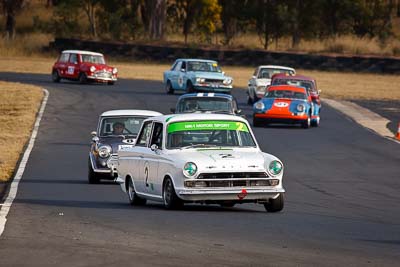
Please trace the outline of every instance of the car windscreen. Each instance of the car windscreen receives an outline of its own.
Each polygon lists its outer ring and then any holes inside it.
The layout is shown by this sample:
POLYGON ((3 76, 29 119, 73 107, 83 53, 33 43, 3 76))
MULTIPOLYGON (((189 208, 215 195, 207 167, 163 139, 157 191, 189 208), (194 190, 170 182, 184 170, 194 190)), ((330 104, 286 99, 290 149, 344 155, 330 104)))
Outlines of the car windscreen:
POLYGON ((278 74, 283 73, 290 75, 294 74, 295 73, 291 70, 282 69, 266 68, 262 68, 259 73, 259 74, 257 78, 262 79, 271 79, 274 74, 278 74))
POLYGON ((93 55, 83 54, 81 55, 82 59, 82 63, 83 62, 98 64, 105 64, 105 61, 103 56, 97 55, 93 55))
POLYGON ((187 64, 187 71, 191 71, 208 72, 222 72, 221 68, 220 68, 216 62, 212 62, 194 61, 188 61, 187 64))
POLYGON ((289 90, 269 90, 265 95, 264 97, 267 98, 281 98, 298 99, 307 99, 307 97, 305 93, 289 90))
POLYGON ((106 117, 101 120, 100 131, 100 137, 112 136, 119 135, 131 135, 136 137, 139 131, 142 124, 143 120, 148 117, 132 116, 125 116, 123 117, 106 117))
POLYGON ((177 106, 177 113, 205 112, 210 111, 208 112, 223 113, 232 113, 232 103, 229 99, 220 97, 188 97, 180 100, 177 106))
POLYGON ((307 89, 307 91, 315 91, 314 85, 312 81, 305 80, 287 79, 274 79, 272 83, 272 85, 291 85, 296 86, 303 87, 307 89))
POLYGON ((208 121, 187 121, 170 123, 167 127, 167 149, 181 149, 199 147, 197 148, 206 147, 255 147, 256 145, 248 127, 244 122, 232 121, 206 120, 208 121))

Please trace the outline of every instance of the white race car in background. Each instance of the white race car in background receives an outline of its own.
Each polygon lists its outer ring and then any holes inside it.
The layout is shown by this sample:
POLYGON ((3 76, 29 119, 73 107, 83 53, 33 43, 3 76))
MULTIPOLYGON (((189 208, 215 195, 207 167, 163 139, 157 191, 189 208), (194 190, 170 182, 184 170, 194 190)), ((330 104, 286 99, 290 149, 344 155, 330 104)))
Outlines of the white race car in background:
POLYGON ((264 96, 267 86, 271 84, 271 79, 274 74, 285 73, 289 75, 293 75, 296 74, 295 69, 288 67, 283 66, 267 65, 263 65, 257 67, 248 83, 248 88, 247 92, 248 96, 248 104, 253 104, 264 96))
POLYGON ((266 210, 270 212, 277 212, 283 209, 284 203, 284 189, 282 185, 283 165, 281 161, 273 155, 262 152, 255 139, 249 124, 246 120, 238 116, 218 114, 175 114, 149 118, 144 121, 134 147, 119 149, 118 154, 118 177, 116 181, 121 184, 122 190, 127 193, 131 205, 145 204, 147 200, 163 202, 166 208, 172 209, 181 207, 185 202, 192 202, 210 204, 215 203, 228 208, 241 203, 259 203, 264 205, 266 210))

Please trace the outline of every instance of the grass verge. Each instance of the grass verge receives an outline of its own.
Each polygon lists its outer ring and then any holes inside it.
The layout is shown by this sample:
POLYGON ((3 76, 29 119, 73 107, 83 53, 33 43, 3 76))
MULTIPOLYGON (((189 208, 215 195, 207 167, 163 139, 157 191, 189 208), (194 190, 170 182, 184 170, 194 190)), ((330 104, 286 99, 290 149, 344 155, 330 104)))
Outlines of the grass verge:
POLYGON ((17 83, 13 83, 0 81, 0 125, 2 125, 0 139, 0 162, 0 182, 8 181, 11 177, 25 145, 30 137, 32 128, 43 97, 43 92, 41 88, 34 86, 17 83))

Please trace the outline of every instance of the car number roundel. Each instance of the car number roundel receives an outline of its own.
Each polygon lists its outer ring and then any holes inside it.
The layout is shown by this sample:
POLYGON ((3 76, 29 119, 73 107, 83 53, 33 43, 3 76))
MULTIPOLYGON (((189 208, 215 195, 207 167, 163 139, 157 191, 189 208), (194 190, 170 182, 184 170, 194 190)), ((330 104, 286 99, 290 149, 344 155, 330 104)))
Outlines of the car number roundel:
POLYGON ((277 102, 273 104, 275 105, 274 106, 282 108, 284 107, 288 107, 290 105, 288 103, 284 102, 277 102))

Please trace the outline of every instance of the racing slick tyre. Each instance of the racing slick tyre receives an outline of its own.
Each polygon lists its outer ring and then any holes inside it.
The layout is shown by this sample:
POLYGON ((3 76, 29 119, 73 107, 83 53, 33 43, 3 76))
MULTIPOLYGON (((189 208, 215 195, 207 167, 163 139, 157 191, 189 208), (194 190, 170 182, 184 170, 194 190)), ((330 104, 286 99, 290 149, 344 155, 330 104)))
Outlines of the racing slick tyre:
POLYGON ((174 92, 174 90, 170 81, 168 80, 166 84, 165 89, 167 94, 173 94, 174 92))
POLYGON ((264 204, 264 206, 267 212, 278 212, 282 210, 284 206, 284 196, 282 193, 275 199, 270 199, 269 202, 264 204))
POLYGON ((53 70, 52 75, 52 81, 56 83, 60 82, 61 79, 57 70, 53 70))
POLYGON ((191 82, 190 81, 187 83, 186 92, 187 93, 193 93, 195 91, 193 86, 191 82))
POLYGON ((88 182, 91 184, 96 184, 100 182, 100 179, 94 171, 91 164, 90 159, 89 157, 88 164, 88 182))
POLYGON ((164 206, 168 209, 178 209, 182 207, 183 205, 183 201, 177 196, 171 179, 169 178, 167 178, 164 183, 163 190, 163 194, 164 206))
POLYGON ((318 127, 320 123, 320 118, 318 118, 316 119, 311 121, 311 126, 314 127, 318 127))
POLYGON ((308 129, 311 125, 311 119, 309 115, 308 118, 302 122, 302 126, 304 129, 308 129))
POLYGON ((147 201, 146 199, 141 198, 136 194, 132 180, 129 177, 128 180, 128 185, 127 192, 128 198, 130 205, 134 205, 132 206, 139 205, 145 205, 147 201))
POLYGON ((80 72, 79 77, 78 79, 80 84, 84 84, 87 83, 87 77, 85 73, 81 73, 80 72))

